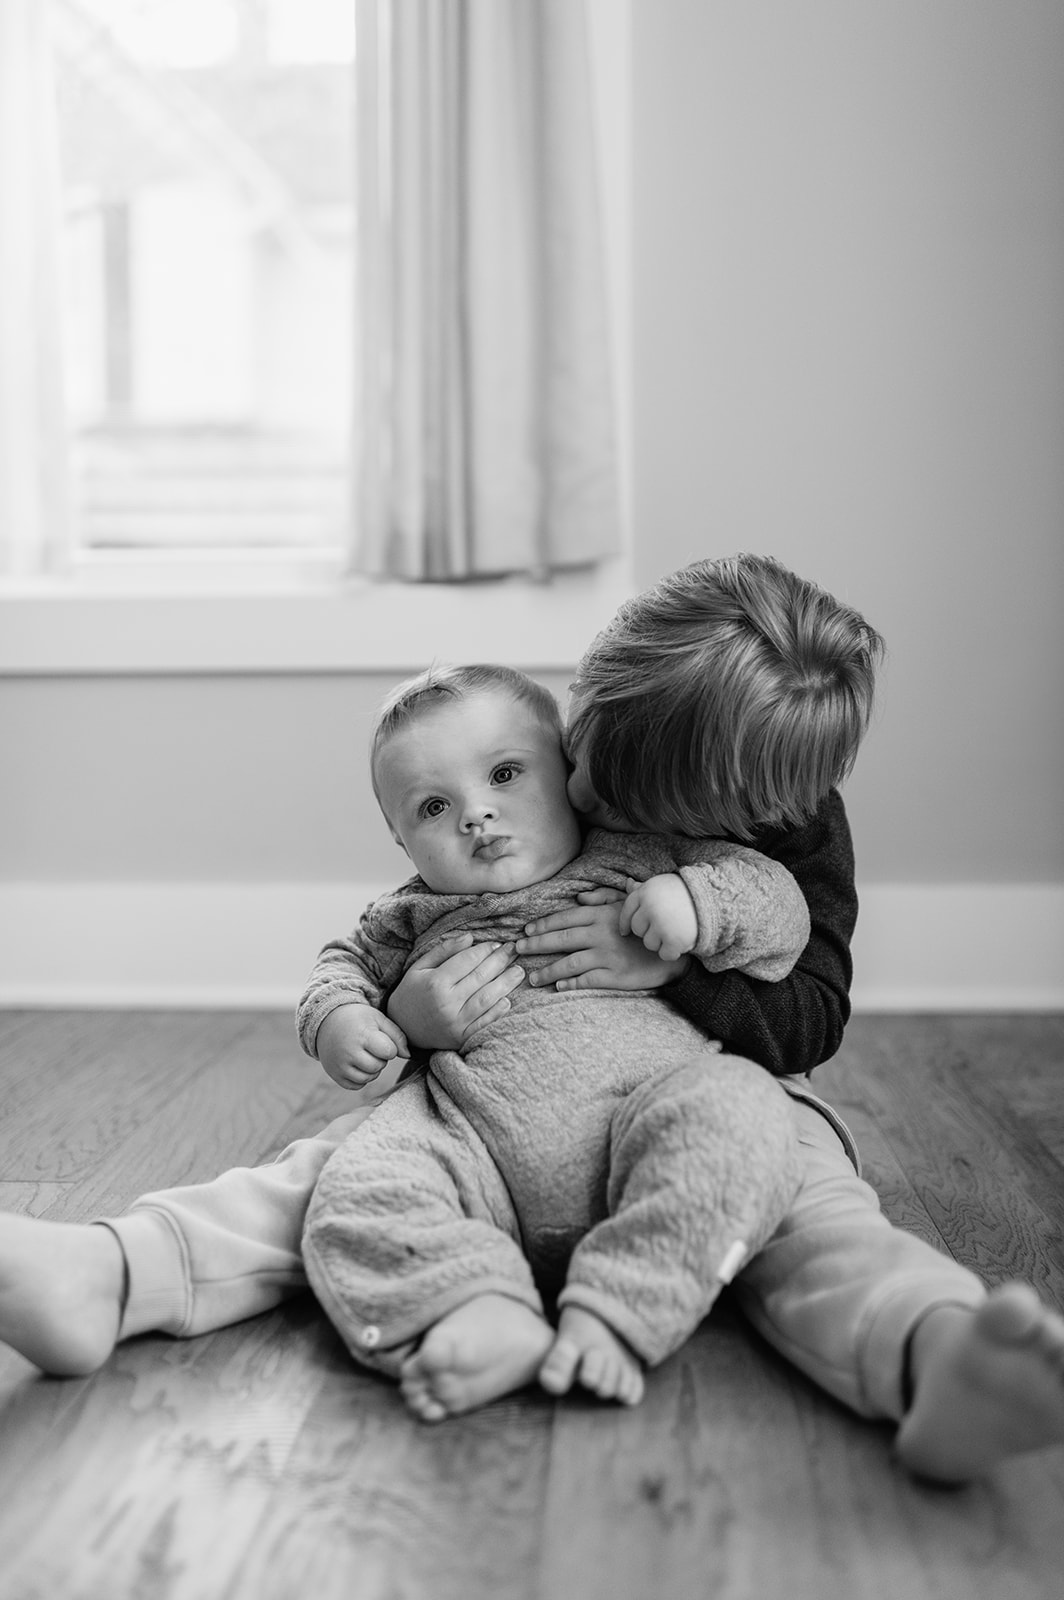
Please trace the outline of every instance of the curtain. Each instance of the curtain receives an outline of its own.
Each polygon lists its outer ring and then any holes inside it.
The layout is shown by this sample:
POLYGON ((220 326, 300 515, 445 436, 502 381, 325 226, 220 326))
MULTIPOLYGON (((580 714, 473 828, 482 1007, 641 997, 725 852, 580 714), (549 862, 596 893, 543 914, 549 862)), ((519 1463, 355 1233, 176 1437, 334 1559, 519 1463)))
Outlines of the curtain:
POLYGON ((0 574, 31 574, 55 568, 63 559, 69 515, 67 436, 63 396, 59 263, 61 219, 57 129, 49 62, 48 7, 39 0, 0 0, 0 281, 0 574))
POLYGON ((357 472, 354 571, 415 580, 462 579, 520 571, 538 576, 617 553, 619 522, 607 297, 599 214, 592 92, 583 0, 357 0, 357 472))

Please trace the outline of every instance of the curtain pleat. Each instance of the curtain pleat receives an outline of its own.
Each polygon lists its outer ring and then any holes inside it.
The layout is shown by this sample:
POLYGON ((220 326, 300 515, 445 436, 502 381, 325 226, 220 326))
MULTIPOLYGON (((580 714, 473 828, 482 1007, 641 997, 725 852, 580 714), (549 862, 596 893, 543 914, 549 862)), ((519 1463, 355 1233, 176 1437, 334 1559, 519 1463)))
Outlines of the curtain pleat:
POLYGON ((612 376, 586 21, 581 0, 358 0, 358 488, 354 571, 415 580, 463 579, 518 571, 542 576, 617 553, 618 517, 612 376))

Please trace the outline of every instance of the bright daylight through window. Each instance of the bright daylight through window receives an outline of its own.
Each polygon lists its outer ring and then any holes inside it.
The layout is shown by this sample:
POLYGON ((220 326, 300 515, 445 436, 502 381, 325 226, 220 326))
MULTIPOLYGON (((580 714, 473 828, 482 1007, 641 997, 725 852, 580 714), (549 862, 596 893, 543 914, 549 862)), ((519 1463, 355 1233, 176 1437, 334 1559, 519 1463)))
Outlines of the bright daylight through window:
POLYGON ((66 229, 64 337, 73 448, 75 541, 83 552, 323 552, 347 542, 350 441, 354 0, 51 0, 66 229))

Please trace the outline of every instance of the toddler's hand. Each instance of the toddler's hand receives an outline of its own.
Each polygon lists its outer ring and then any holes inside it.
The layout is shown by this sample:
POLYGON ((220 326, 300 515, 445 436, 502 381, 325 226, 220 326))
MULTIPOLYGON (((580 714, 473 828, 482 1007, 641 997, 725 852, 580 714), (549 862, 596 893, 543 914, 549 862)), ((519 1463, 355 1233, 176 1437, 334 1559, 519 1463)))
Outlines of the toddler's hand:
POLYGON ((624 897, 610 889, 581 892, 576 905, 526 924, 524 936, 515 943, 519 955, 545 955, 557 958, 530 974, 528 983, 535 988, 553 985, 562 991, 594 987, 632 990, 659 987, 680 976, 687 962, 681 961, 670 964, 647 951, 638 939, 625 936, 618 925, 624 897))
POLYGON ((682 878, 676 873, 655 875, 641 884, 630 878, 627 882, 629 891, 621 911, 619 927, 622 933, 631 933, 642 940, 643 945, 664 961, 674 961, 692 951, 697 943, 698 925, 694 902, 682 878))
POLYGON ((317 1056, 327 1074, 342 1088, 359 1089, 372 1082, 390 1061, 399 1056, 408 1056, 410 1052, 403 1030, 377 1009, 363 1003, 350 1003, 339 1006, 327 1015, 318 1030, 316 1041, 317 1056))
POLYGON ((388 1014, 404 1029, 407 1038, 421 1050, 462 1049, 474 1033, 510 1010, 509 994, 523 982, 524 968, 514 963, 512 944, 473 943, 471 934, 449 937, 412 963, 388 1001, 388 1014))

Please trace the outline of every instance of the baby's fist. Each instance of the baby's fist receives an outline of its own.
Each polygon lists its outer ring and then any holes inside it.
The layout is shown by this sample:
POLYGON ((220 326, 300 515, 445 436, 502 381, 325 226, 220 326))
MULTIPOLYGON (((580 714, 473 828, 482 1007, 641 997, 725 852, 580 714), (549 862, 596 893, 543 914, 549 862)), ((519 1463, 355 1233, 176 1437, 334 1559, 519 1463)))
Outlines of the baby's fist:
POLYGON ((694 902, 683 880, 677 873, 655 875, 641 884, 628 879, 628 894, 621 912, 620 927, 623 933, 630 933, 641 939, 644 946, 665 961, 673 961, 693 950, 698 939, 698 923, 694 902))
POLYGON ((359 1089, 374 1081, 387 1064, 396 1057, 409 1055, 409 1048, 403 1031, 383 1013, 366 1004, 348 1003, 338 1007, 328 1014, 318 1029, 316 1047, 318 1058, 328 1075, 342 1088, 359 1089))

